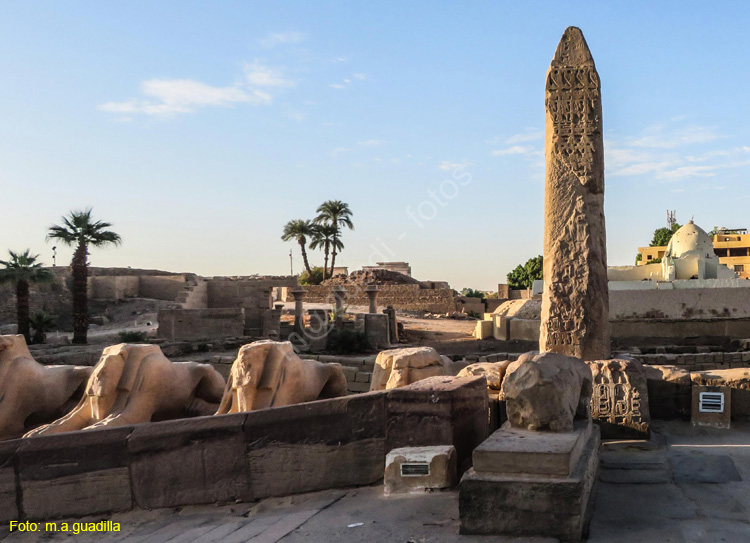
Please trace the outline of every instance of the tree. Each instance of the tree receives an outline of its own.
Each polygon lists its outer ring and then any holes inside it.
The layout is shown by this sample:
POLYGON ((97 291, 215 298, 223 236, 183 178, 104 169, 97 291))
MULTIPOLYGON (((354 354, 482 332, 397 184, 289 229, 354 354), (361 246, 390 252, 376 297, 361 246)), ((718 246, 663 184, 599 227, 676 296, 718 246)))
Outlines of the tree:
MULTIPOLYGON (((323 280, 327 278, 328 260, 336 230, 335 226, 322 224, 324 225, 317 224, 314 229, 312 242, 310 244, 310 249, 315 249, 322 248, 324 252, 323 280)), ((343 247, 340 241, 338 242, 343 247)))
POLYGON ((34 331, 34 335, 32 337, 32 343, 37 344, 43 344, 46 340, 46 333, 52 330, 56 327, 57 321, 55 317, 42 311, 37 311, 31 316, 29 320, 31 327, 34 331))
POLYGON ((680 224, 674 223, 671 228, 667 227, 657 228, 654 232, 652 240, 650 244, 651 247, 659 246, 657 247, 665 246, 668 244, 672 236, 681 226, 680 224))
POLYGON ((351 219, 352 213, 348 204, 338 200, 329 200, 320 205, 317 210, 318 215, 313 222, 319 224, 328 225, 334 227, 334 231, 331 244, 332 250, 330 274, 332 277, 337 253, 341 251, 345 246, 340 242, 341 232, 341 228, 346 227, 354 231, 354 227, 351 219))
POLYGON ((87 285, 88 273, 88 246, 100 247, 109 244, 118 245, 122 243, 121 237, 116 233, 106 229, 113 225, 103 221, 94 221, 92 217, 92 208, 79 211, 71 211, 68 216, 62 217, 63 226, 54 225, 48 230, 47 240, 56 239, 67 245, 76 247, 71 263, 73 282, 73 326, 74 332, 73 343, 87 343, 87 333, 89 320, 88 311, 87 285))
POLYGON ((6 261, 0 261, 0 265, 4 266, 4 269, 0 269, 0 282, 7 282, 14 283, 16 288, 16 304, 18 333, 24 336, 27 343, 30 343, 29 306, 29 287, 31 283, 50 282, 55 278, 50 271, 43 268, 41 263, 36 261, 40 255, 32 255, 28 248, 22 253, 16 253, 9 250, 10 259, 6 261))
POLYGON ((507 274, 508 285, 513 289, 527 289, 532 287, 534 280, 539 280, 543 279, 543 258, 541 255, 530 259, 523 265, 518 265, 514 270, 507 274))
POLYGON ((471 288, 465 288, 461 290, 461 295, 467 297, 483 298, 485 297, 485 293, 479 290, 475 290, 471 288))
POLYGON ((305 268, 309 276, 312 272, 308 259, 306 248, 307 238, 314 236, 314 225, 308 220, 297 219, 289 221, 284 227, 283 234, 281 238, 284 242, 293 240, 297 241, 300 247, 305 268))

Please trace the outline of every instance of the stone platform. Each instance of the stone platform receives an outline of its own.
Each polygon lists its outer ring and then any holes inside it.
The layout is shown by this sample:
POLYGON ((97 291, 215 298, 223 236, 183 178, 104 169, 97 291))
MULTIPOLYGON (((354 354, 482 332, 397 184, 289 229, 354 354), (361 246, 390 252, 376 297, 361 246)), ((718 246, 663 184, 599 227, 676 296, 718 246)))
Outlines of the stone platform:
POLYGON ((600 437, 599 428, 586 421, 576 422, 576 431, 569 433, 536 432, 514 429, 499 429, 474 451, 474 467, 465 474, 460 483, 459 504, 462 534, 483 534, 554 537, 563 541, 578 542, 585 536, 591 512, 592 490, 598 470, 600 437))

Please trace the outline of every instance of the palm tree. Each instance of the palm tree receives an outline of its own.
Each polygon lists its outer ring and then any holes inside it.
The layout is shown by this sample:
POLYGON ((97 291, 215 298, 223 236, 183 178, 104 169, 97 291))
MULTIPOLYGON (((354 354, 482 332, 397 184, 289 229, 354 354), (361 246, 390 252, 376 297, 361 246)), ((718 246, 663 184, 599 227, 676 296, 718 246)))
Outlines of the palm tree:
POLYGON ((323 280, 327 279, 327 268, 330 251, 334 238, 337 229, 331 225, 323 224, 318 224, 314 225, 313 238, 310 247, 312 249, 323 248, 324 252, 323 280))
POLYGON ((47 239, 57 239, 69 246, 77 246, 71 263, 73 280, 73 326, 74 332, 73 343, 87 343, 88 313, 87 282, 88 276, 88 245, 99 247, 110 243, 116 245, 122 244, 121 238, 117 233, 107 230, 112 224, 101 221, 94 221, 92 217, 92 208, 79 211, 71 211, 68 216, 62 217, 63 226, 53 225, 48 232, 47 239))
POLYGON ((32 255, 28 248, 22 253, 16 253, 9 250, 10 257, 9 261, 0 261, 0 265, 4 266, 4 269, 0 269, 0 282, 10 282, 16 285, 16 300, 18 333, 24 336, 27 343, 30 343, 29 308, 29 287, 30 283, 50 282, 55 278, 50 271, 43 268, 41 263, 36 261, 40 255, 32 255))
POLYGON ((53 316, 48 314, 43 311, 36 311, 29 319, 30 324, 34 331, 34 334, 32 338, 32 343, 39 344, 45 343, 46 339, 46 333, 54 329, 57 324, 57 319, 53 316))
POLYGON ((311 221, 298 219, 289 221, 284 227, 283 234, 281 238, 284 241, 296 240, 299 243, 305 268, 310 276, 312 273, 311 268, 309 264, 306 249, 307 238, 314 236, 314 226, 311 221))
POLYGON ((335 227, 335 232, 333 236, 331 264, 331 275, 332 277, 337 253, 343 248, 343 244, 340 244, 341 228, 346 227, 351 230, 355 229, 351 220, 352 213, 348 204, 338 200, 329 200, 320 205, 317 210, 318 214, 314 221, 318 224, 326 224, 335 227))

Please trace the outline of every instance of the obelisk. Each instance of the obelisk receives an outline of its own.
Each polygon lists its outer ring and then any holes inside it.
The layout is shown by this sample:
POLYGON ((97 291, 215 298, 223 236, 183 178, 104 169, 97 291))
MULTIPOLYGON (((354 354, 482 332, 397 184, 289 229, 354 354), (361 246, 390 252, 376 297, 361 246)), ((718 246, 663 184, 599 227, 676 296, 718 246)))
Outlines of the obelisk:
POLYGON ((588 360, 608 359, 610 354, 610 338, 605 225, 603 206, 604 202, 604 173, 601 92, 600 81, 593 59, 580 29, 568 26, 563 35, 547 73, 545 98, 546 120, 545 152, 546 164, 544 262, 544 288, 541 317, 540 352, 555 352, 588 360))

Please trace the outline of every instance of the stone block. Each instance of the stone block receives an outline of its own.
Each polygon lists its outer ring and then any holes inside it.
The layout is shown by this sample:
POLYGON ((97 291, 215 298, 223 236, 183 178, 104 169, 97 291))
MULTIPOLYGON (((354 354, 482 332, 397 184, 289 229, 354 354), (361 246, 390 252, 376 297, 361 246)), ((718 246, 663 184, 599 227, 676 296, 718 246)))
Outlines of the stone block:
POLYGON ((367 342, 372 349, 381 349, 390 347, 389 334, 389 325, 388 316, 383 314, 365 314, 365 333, 367 342))
POLYGON ((157 333, 158 337, 173 340, 204 340, 217 338, 243 335, 246 321, 246 316, 244 308, 213 308, 209 309, 178 309, 160 310, 158 316, 159 327, 157 333))
POLYGON ((650 415, 653 419, 670 420, 678 419, 690 421, 692 396, 692 384, 689 371, 673 366, 648 366, 643 368, 646 373, 650 415))
POLYGON ((473 467, 475 471, 485 473, 526 474, 560 476, 567 476, 572 472, 580 457, 583 449, 590 437, 592 425, 591 421, 575 421, 575 430, 571 432, 538 432, 513 428, 499 429, 473 451, 473 467))
POLYGON ((408 447, 395 449, 387 454, 384 478, 384 494, 426 491, 428 489, 436 489, 451 488, 457 484, 456 450, 451 444, 446 446, 408 447))
POLYGON ((347 383, 347 387, 348 391, 357 393, 370 392, 370 382, 364 382, 352 381, 347 383))
POLYGON ((133 427, 112 428, 71 432, 23 439, 16 453, 17 470, 22 496, 21 509, 26 518, 31 520, 90 515, 130 510, 133 504, 128 466, 127 441, 133 427))
MULTIPOLYGON (((598 452, 600 440, 598 427, 594 426, 573 470, 569 476, 551 476, 513 473, 507 474, 480 472, 472 469, 465 474, 460 482, 459 507, 462 534, 504 535, 511 537, 549 537, 568 542, 578 542, 586 535, 592 507, 592 490, 596 477, 599 460, 598 452)), ((528 432, 541 439, 544 432, 528 432)))
POLYGON ((649 399, 646 375, 641 363, 633 359, 613 359, 589 362, 593 377, 593 393, 591 399, 591 413, 596 422, 600 425, 602 437, 606 439, 628 438, 633 439, 648 439, 650 434, 650 422, 649 399))
POLYGON ((471 451, 489 435, 488 398, 486 387, 486 380, 482 377, 432 377, 388 392, 387 407, 387 450, 406 447, 453 444, 456 449, 459 473, 465 471, 471 463, 471 451))
POLYGON ((19 439, 0 442, 0 523, 6 523, 12 520, 17 520, 20 518, 17 504, 17 491, 14 464, 14 456, 20 443, 19 439))
POLYGON ((251 498, 248 469, 245 457, 245 438, 243 428, 247 413, 240 413, 161 422, 137 426, 131 435, 128 444, 133 494, 138 507, 148 509, 184 505, 233 501, 237 499, 246 500, 251 498))
POLYGON ((386 452, 386 394, 381 392, 356 395, 252 412, 248 413, 244 428, 253 499, 315 491, 331 488, 372 484, 382 478, 386 452))
POLYGON ((348 383, 354 382, 357 374, 357 368, 349 366, 346 366, 342 365, 342 370, 346 379, 348 383))
POLYGON ((355 378, 355 382, 370 383, 372 374, 368 372, 357 372, 355 378))

